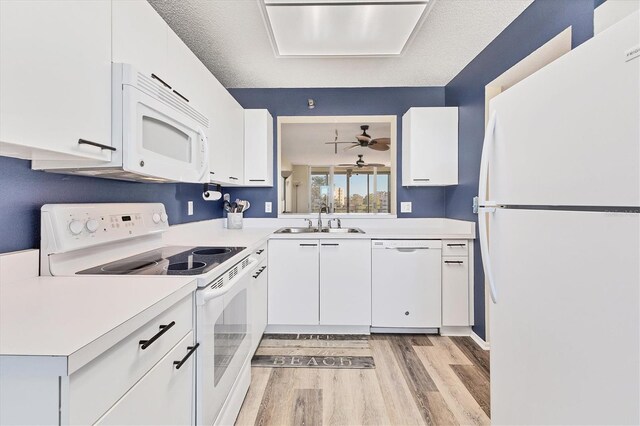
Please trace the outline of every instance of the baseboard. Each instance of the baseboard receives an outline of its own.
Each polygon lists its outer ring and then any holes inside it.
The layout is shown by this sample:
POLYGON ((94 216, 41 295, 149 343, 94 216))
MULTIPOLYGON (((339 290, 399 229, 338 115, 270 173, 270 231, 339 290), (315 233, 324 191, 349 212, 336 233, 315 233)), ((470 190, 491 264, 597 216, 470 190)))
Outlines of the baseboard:
POLYGON ((379 333, 402 334, 438 334, 438 328, 414 328, 392 327, 371 327, 371 333, 379 333))
POLYGON ((336 326, 322 325, 267 325, 265 332, 265 334, 269 333, 274 334, 361 334, 370 335, 370 326, 342 326, 334 325, 336 326))
POLYGON ((470 336, 478 346, 484 350, 490 350, 490 344, 482 339, 476 333, 472 331, 470 335, 470 336))
POLYGON ((472 332, 471 326, 441 326, 440 329, 440 335, 445 336, 470 336, 472 332))

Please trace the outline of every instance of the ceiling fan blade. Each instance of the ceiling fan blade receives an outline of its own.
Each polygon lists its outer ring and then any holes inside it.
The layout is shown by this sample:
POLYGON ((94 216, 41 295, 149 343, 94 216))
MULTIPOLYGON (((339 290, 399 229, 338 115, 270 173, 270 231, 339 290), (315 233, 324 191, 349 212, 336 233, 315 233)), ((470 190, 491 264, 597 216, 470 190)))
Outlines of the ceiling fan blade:
POLYGON ((370 167, 386 167, 386 165, 378 163, 368 163, 363 166, 370 167))
POLYGON ((387 151, 390 149, 390 145, 388 144, 381 143, 377 143, 375 144, 369 145, 368 148, 378 151, 387 151))
POLYGON ((356 139, 360 142, 362 143, 363 142, 368 143, 371 141, 371 137, 367 135, 356 135, 356 139))
POLYGON ((352 143, 355 144, 349 147, 347 147, 344 149, 345 151, 360 147, 361 146, 357 143, 352 143))
POLYGON ((356 142, 348 141, 334 141, 330 142, 325 142, 325 144, 353 144, 356 142))
POLYGON ((341 163, 343 164, 338 164, 338 166, 343 167, 351 167, 355 165, 352 163, 341 163))
POLYGON ((390 142, 390 138, 384 137, 383 138, 379 138, 373 139, 371 140, 370 144, 389 144, 390 142))

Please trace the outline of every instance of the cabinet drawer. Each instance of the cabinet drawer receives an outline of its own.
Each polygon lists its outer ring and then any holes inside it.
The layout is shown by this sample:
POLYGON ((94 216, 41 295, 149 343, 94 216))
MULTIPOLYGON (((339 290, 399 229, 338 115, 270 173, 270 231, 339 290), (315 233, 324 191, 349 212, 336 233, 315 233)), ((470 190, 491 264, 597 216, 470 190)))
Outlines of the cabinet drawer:
POLYGON ((198 348, 194 349, 193 334, 191 331, 162 359, 95 424, 102 425, 148 424, 159 425, 187 425, 192 424, 194 401, 194 360, 198 348), (182 360, 186 360, 177 369, 174 363, 182 360))
POLYGON ((469 304, 469 269, 467 256, 463 257, 449 257, 443 258, 442 269, 442 326, 466 326, 470 325, 469 304))
POLYGON ((442 251, 443 256, 467 256, 468 252, 468 240, 443 240, 443 253, 442 251))
POLYGON ((193 327, 192 294, 185 298, 143 326, 93 361, 70 376, 69 381, 69 415, 71 424, 89 424, 94 422, 103 414, 119 399, 185 336, 193 327), (166 326, 172 324, 167 330, 143 350, 140 341, 148 341, 161 332, 161 325, 166 326))

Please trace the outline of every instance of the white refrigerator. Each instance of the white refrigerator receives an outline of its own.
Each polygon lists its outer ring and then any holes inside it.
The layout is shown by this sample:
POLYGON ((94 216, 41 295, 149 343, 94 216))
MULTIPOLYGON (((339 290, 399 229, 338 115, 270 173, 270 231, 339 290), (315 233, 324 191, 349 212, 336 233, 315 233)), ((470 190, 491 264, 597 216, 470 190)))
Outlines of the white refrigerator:
POLYGON ((493 424, 640 424, 640 45, 640 15, 636 12, 494 98, 491 103, 482 157, 479 190, 479 229, 485 276, 493 301, 490 319, 491 353, 491 415, 493 424))

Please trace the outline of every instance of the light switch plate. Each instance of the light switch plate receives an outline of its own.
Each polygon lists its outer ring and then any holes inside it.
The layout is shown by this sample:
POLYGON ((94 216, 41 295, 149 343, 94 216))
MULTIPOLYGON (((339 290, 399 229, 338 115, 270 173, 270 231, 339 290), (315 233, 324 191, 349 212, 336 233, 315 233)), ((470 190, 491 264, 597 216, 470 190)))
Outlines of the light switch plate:
POLYGON ((188 206, 187 204, 188 209, 188 213, 187 211, 188 216, 194 215, 193 214, 193 201, 188 201, 188 206))
POLYGON ((401 202, 401 213, 411 213, 412 211, 412 202, 401 202))
POLYGON ((265 213, 271 213, 272 211, 272 202, 265 202, 265 213))

